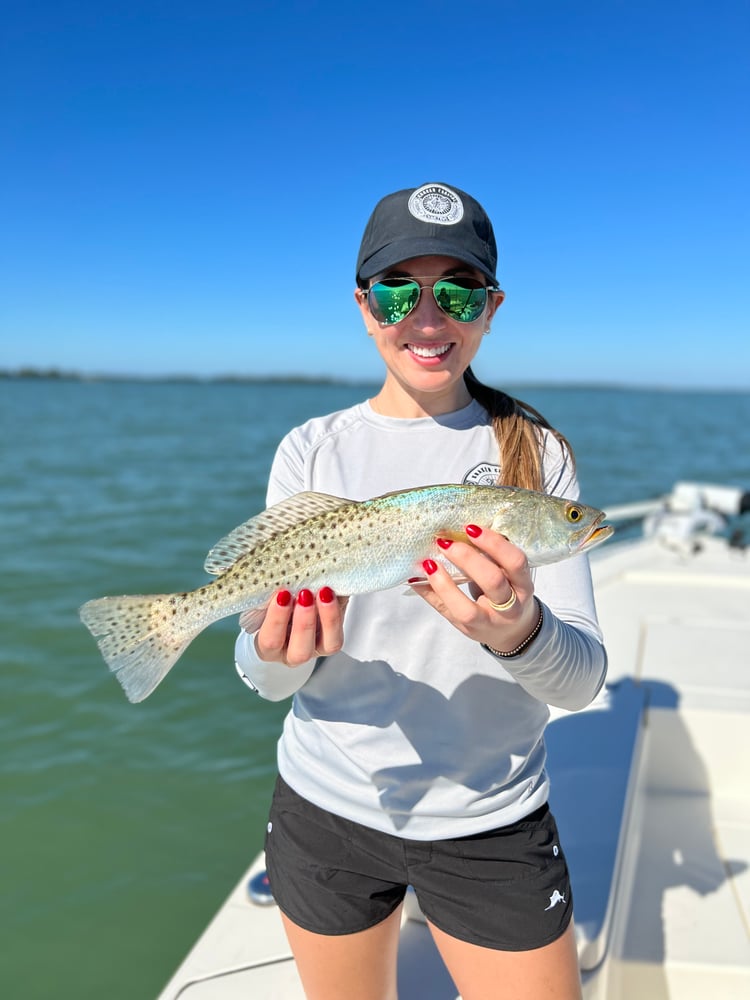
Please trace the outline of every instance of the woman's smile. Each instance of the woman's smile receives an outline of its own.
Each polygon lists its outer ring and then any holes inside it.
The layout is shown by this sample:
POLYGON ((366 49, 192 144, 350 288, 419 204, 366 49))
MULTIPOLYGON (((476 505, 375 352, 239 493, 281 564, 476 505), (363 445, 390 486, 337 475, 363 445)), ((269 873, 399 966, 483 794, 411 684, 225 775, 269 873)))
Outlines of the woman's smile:
POLYGON ((408 342, 405 347, 420 364, 433 365, 439 364, 452 349, 454 346, 454 342, 440 343, 418 343, 408 342))

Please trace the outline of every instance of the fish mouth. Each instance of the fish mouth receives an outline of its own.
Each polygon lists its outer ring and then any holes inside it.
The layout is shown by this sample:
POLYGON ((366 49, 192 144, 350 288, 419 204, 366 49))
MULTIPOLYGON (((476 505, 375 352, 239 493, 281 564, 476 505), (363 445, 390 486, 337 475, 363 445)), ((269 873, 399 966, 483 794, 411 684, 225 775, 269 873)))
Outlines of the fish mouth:
POLYGON ((614 527, 610 525, 602 525, 594 530, 590 535, 588 540, 589 544, 598 544, 606 540, 614 534, 614 527))
POLYGON ((587 550, 605 541, 614 534, 614 527, 610 525, 601 523, 607 515, 602 513, 594 522, 591 529, 581 542, 580 551, 587 550))

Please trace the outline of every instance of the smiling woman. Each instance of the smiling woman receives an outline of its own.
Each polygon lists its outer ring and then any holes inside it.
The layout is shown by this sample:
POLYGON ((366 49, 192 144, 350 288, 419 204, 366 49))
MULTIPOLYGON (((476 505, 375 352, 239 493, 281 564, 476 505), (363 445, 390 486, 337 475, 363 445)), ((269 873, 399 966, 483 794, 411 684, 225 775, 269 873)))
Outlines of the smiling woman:
POLYGON ((421 417, 453 412, 475 398, 490 415, 498 447, 502 482, 532 489, 543 489, 540 443, 542 430, 552 434, 573 461, 571 445, 532 406, 477 381, 470 366, 505 297, 496 280, 497 250, 492 224, 480 204, 463 191, 459 194, 444 185, 430 184, 412 191, 397 192, 382 199, 368 222, 358 256, 356 297, 368 334, 373 337, 388 371, 381 392, 369 402, 376 411, 402 417, 421 417), (450 251, 450 255, 435 255, 436 250, 450 251))
MULTIPOLYGON (((272 701, 295 696, 278 747, 279 774, 265 845, 269 877, 309 1000, 395 1000, 399 916, 407 885, 413 886, 445 964, 464 1000, 580 997, 568 870, 549 808, 543 734, 551 704, 574 710, 589 704, 603 682, 606 668, 585 556, 530 570, 527 554, 487 522, 449 525, 445 519, 432 527, 434 555, 411 567, 407 578, 422 602, 405 601, 396 588, 338 599, 328 578, 312 589, 275 592, 263 617, 243 613, 236 648, 237 671, 253 690, 272 701)), ((466 192, 436 182, 388 195, 377 204, 361 240, 355 296, 363 322, 386 367, 380 391, 363 403, 307 422, 286 435, 276 452, 267 495, 269 506, 311 491, 357 500, 439 483, 524 486, 574 502, 579 495, 571 449, 531 407, 476 380, 470 366, 504 299, 495 274, 497 258, 493 228, 482 206, 466 192)), ((404 528, 384 537, 386 562, 404 549, 404 528)), ((410 515, 409 528, 425 514, 419 507, 410 515)))

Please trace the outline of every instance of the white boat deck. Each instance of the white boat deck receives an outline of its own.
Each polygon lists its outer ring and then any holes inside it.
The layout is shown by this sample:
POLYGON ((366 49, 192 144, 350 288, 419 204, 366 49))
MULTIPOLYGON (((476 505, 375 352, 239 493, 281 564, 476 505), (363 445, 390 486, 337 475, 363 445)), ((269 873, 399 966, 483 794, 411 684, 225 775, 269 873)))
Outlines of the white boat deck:
MULTIPOLYGON (((558 713, 548 728, 553 805, 572 871, 579 949, 586 1000, 748 1000, 750 993, 750 552, 730 548, 722 539, 705 536, 676 551, 653 539, 604 546, 592 558, 598 608, 610 658, 608 687, 594 706, 579 714, 558 713)), ((159 1000, 303 999, 303 994, 275 906, 260 907, 248 901, 247 880, 263 863, 257 858, 161 994, 159 1000)), ((399 1000, 456 1000, 456 993, 412 899, 407 900, 399 962, 399 1000)))
POLYGON ((636 772, 631 816, 623 844, 622 869, 606 965, 591 981, 589 996, 618 1000, 632 997, 689 999, 710 996, 716 999, 750 998, 750 658, 750 553, 730 549, 718 538, 702 538, 697 552, 679 554, 652 540, 606 551, 594 564, 598 608, 610 655, 610 683, 629 677, 648 690, 641 757, 636 772))

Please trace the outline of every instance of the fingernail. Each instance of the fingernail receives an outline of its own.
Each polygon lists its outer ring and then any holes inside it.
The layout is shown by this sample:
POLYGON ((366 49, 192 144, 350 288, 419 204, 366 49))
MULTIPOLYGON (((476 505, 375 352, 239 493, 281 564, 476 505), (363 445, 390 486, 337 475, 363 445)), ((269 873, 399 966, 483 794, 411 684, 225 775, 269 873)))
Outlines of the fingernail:
POLYGON ((431 559, 427 559, 423 561, 422 565, 425 571, 428 575, 432 575, 436 572, 438 567, 436 562, 431 559))
POLYGON ((423 582, 421 577, 413 577, 408 579, 407 583, 412 584, 423 582))
POLYGON ((308 589, 302 589, 297 596, 297 602, 304 607, 311 607, 314 603, 314 594, 308 589))
POLYGON ((473 538, 479 537, 482 533, 482 529, 478 526, 473 524, 470 524, 466 526, 465 530, 468 535, 473 538))
POLYGON ((324 586, 319 592, 318 596, 321 602, 327 604, 332 603, 335 597, 334 593, 330 587, 324 586))
POLYGON ((446 550, 452 546, 453 542, 451 539, 439 538, 437 540, 437 545, 443 549, 446 550))
POLYGON ((278 606, 282 607, 286 607, 290 604, 292 597, 291 593, 286 590, 281 590, 277 595, 276 599, 278 606))

